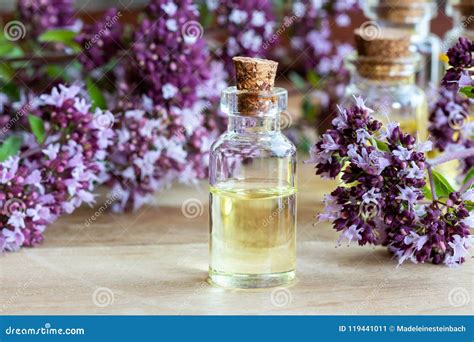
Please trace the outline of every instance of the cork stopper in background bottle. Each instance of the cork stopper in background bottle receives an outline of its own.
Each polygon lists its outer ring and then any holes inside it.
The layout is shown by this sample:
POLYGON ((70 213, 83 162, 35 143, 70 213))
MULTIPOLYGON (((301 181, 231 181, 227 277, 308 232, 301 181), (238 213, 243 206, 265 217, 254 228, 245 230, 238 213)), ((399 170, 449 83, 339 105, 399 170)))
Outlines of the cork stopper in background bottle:
POLYGON ((359 28, 354 31, 357 53, 358 51, 359 56, 371 57, 383 59, 388 58, 392 59, 395 58, 402 58, 410 55, 410 36, 403 31, 387 28, 380 28, 376 36, 367 37, 366 33, 363 28, 359 28))
POLYGON ((269 94, 273 91, 278 63, 274 61, 259 58, 241 57, 233 57, 236 73, 236 86, 238 90, 246 92, 239 94, 238 105, 239 112, 243 115, 253 115, 267 111, 274 101, 269 94))
POLYGON ((372 33, 369 37, 362 28, 354 30, 356 48, 358 55, 358 72, 364 77, 372 79, 383 79, 385 74, 388 79, 390 75, 389 68, 394 68, 401 59, 412 57, 412 52, 410 46, 410 36, 406 31, 388 28, 379 28, 376 37, 372 33))
POLYGON ((423 18, 427 13, 430 8, 428 5, 434 6, 435 4, 433 0, 380 0, 379 4, 376 9, 377 15, 382 19, 393 23, 397 23, 401 24, 406 23, 413 23, 417 22, 423 18))
POLYGON ((470 30, 474 30, 474 0, 460 0, 458 4, 454 6, 456 10, 458 10, 461 16, 462 16, 463 24, 466 28, 470 30))

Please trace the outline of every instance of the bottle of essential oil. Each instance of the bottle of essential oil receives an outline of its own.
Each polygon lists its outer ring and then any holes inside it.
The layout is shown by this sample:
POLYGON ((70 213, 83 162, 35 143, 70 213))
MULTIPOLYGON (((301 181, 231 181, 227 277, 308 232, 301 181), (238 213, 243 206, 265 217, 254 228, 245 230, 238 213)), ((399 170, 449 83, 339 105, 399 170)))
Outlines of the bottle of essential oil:
POLYGON ((415 76, 420 60, 420 55, 410 49, 410 37, 403 31, 392 29, 381 29, 378 36, 368 39, 363 29, 355 30, 356 52, 346 58, 346 65, 351 73, 351 80, 349 85, 346 89, 344 104, 353 103, 353 96, 361 96, 365 101, 367 106, 375 111, 373 115, 385 124, 391 121, 400 122, 402 130, 425 139, 427 134, 428 110, 427 99, 425 93, 415 82, 415 76))
POLYGON ((277 66, 276 62, 255 58, 235 57, 237 86, 228 88, 223 91, 221 99, 221 109, 228 114, 228 130, 213 144, 210 154, 210 254, 209 277, 211 282, 221 286, 232 288, 257 288, 283 285, 294 279, 296 260, 296 147, 280 132, 280 114, 287 110, 287 93, 285 89, 273 87, 277 66))
POLYGON ((431 33, 430 28, 430 22, 436 15, 438 10, 436 1, 430 0, 366 0, 364 3, 364 12, 366 16, 376 21, 379 26, 383 28, 392 28, 405 31, 408 35, 409 33, 412 46, 421 56, 421 63, 416 76, 416 82, 421 88, 426 90, 432 87, 436 87, 441 79, 443 67, 440 60, 442 44, 438 36, 431 33))
POLYGON ((472 41, 474 38, 474 0, 451 0, 447 2, 446 13, 453 18, 453 28, 446 33, 445 38, 446 45, 444 49, 445 51, 456 43, 459 37, 466 37, 472 41))

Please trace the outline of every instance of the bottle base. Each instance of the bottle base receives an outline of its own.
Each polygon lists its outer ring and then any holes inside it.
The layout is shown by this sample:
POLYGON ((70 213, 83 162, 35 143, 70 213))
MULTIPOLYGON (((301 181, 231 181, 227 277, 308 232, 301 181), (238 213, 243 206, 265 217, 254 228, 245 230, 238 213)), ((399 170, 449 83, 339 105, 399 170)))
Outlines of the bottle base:
POLYGON ((265 274, 236 274, 220 272, 209 268, 209 277, 208 279, 210 283, 216 285, 226 288, 248 289, 257 288, 262 288, 275 287, 290 284, 295 278, 296 271, 294 270, 286 272, 265 274))

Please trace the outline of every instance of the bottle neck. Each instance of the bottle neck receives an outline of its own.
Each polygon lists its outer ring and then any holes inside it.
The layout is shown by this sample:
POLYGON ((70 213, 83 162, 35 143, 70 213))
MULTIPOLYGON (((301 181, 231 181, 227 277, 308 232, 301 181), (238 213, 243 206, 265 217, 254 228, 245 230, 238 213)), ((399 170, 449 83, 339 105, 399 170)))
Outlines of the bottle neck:
POLYGON ((237 90, 236 87, 228 87, 222 91, 221 100, 221 110, 228 115, 228 132, 244 134, 255 134, 275 132, 280 132, 280 114, 286 115, 288 98, 288 94, 285 89, 276 87, 269 92, 251 92, 243 90, 237 90))
POLYGON ((356 53, 354 53, 347 56, 345 60, 345 66, 350 71, 352 84, 356 84, 365 83, 373 85, 388 86, 415 84, 415 76, 419 67, 420 57, 419 53, 413 53, 409 56, 403 58, 381 59, 372 57, 360 56, 356 53))
POLYGON ((280 114, 273 114, 275 115, 261 116, 251 116, 233 115, 229 115, 228 126, 228 131, 230 132, 242 134, 260 134, 280 131, 280 114))
POLYGON ((405 31, 409 34, 413 43, 416 43, 425 40, 429 37, 431 31, 430 28, 430 17, 421 17, 418 21, 414 22, 393 22, 388 20, 380 19, 379 22, 380 26, 387 28, 392 28, 405 31))
POLYGON ((410 85, 414 85, 416 80, 415 78, 415 74, 409 76, 399 77, 393 77, 375 78, 365 77, 362 75, 354 68, 350 73, 350 83, 356 85, 360 85, 362 84, 367 87, 382 87, 397 86, 410 85))

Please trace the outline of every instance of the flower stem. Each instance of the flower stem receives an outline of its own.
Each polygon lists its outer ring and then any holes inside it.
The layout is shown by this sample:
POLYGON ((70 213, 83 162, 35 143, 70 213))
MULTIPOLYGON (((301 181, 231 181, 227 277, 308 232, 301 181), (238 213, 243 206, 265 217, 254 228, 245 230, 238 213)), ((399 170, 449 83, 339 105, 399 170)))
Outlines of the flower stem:
POLYGON ((433 202, 435 202, 437 201, 437 197, 435 189, 434 180, 432 171, 432 167, 431 164, 428 164, 427 166, 427 170, 429 179, 431 192, 432 194, 432 198, 433 202))
POLYGON ((467 190, 471 188, 471 187, 474 183, 474 176, 472 177, 464 184, 463 185, 458 192, 463 193, 467 190))
POLYGON ((474 148, 470 148, 448 154, 446 153, 439 157, 428 161, 426 162, 432 167, 448 162, 453 160, 466 159, 464 158, 474 157, 474 148))

